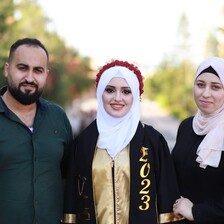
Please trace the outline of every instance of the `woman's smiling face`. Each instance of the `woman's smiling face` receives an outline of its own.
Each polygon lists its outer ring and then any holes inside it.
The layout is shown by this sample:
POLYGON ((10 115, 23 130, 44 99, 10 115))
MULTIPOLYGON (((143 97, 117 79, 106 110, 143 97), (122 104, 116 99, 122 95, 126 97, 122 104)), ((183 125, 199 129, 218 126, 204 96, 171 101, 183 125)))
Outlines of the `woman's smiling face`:
POLYGON ((102 97, 105 111, 110 115, 114 117, 122 117, 126 115, 130 110, 133 103, 133 95, 131 89, 128 84, 126 80, 123 78, 117 77, 111 79, 105 88, 102 97))
POLYGON ((204 73, 200 75, 199 75, 195 81, 194 86, 194 95, 195 101, 198 107, 202 112, 206 114, 210 114, 214 112, 220 108, 224 103, 224 90, 223 85, 219 77, 211 73, 204 73))

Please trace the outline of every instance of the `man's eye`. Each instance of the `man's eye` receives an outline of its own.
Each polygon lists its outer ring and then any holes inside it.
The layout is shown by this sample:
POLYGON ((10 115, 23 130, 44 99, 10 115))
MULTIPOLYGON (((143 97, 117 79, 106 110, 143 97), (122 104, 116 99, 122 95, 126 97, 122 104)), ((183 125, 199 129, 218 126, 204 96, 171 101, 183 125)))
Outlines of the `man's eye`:
POLYGON ((22 71, 26 70, 26 67, 22 66, 18 67, 18 69, 22 71))
POLYGON ((43 71, 42 69, 41 69, 36 69, 35 72, 39 74, 44 72, 43 71))

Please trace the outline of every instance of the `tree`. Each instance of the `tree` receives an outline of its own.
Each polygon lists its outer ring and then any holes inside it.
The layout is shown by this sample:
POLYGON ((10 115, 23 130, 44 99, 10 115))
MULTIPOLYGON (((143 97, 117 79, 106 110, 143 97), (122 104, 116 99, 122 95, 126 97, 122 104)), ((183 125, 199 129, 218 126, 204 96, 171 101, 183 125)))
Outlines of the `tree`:
MULTIPOLYGON (((15 23, 14 14, 15 8, 13 0, 1 0, 0 3, 0 44, 1 42, 0 49, 0 67, 1 71, 3 70, 3 66, 5 61, 6 61, 8 50, 10 46, 10 42, 12 38, 11 35, 10 35, 14 28, 15 23)), ((4 84, 5 82, 3 76, 0 76, 0 84, 4 84)))
POLYGON ((175 49, 175 54, 170 54, 170 56, 164 57, 162 61, 159 65, 154 73, 146 79, 145 83, 145 93, 147 97, 160 103, 160 105, 168 110, 172 114, 176 117, 181 120, 194 113, 196 109, 192 93, 192 85, 195 71, 195 67, 193 63, 189 58, 190 46, 190 36, 188 30, 188 22, 187 18, 185 14, 183 14, 180 19, 178 31, 178 43, 175 49))
MULTIPOLYGON (((92 85, 92 81, 88 76, 89 72, 91 72, 90 62, 90 58, 83 58, 75 48, 68 48, 62 38, 54 31, 48 29, 49 25, 51 22, 49 18, 44 14, 42 9, 38 4, 36 0, 17 0, 16 2, 12 0, 1 0, 0 5, 0 39, 1 43, 0 48, 0 58, 2 71, 4 62, 7 60, 9 47, 17 39, 28 37, 37 38, 42 41, 49 51, 50 61, 49 65, 50 73, 44 95, 46 97, 50 100, 52 100, 64 107, 75 97, 79 97, 80 94, 92 85), (75 67, 71 68, 72 62, 76 62, 75 67)), ((5 84, 5 81, 1 75, 0 83, 1 85, 5 84)))
POLYGON ((178 65, 173 66, 167 61, 163 61, 156 72, 145 80, 145 93, 147 97, 158 102, 161 106, 165 108, 173 115, 180 120, 194 113, 196 108, 193 98, 192 85, 194 73, 194 67, 190 61, 184 61, 178 65), (185 78, 188 77, 188 79, 185 78))
POLYGON ((218 46, 219 44, 216 36, 218 35, 214 32, 210 32, 208 35, 205 45, 205 57, 210 57, 214 55, 218 56, 219 54, 219 46, 218 46))

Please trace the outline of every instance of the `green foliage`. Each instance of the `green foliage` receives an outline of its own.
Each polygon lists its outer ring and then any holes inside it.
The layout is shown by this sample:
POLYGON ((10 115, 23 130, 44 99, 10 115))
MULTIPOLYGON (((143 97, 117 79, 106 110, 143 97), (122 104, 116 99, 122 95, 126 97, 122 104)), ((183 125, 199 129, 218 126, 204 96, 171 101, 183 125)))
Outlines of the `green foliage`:
MULTIPOLYGON (((197 109, 194 101, 193 90, 194 75, 196 71, 196 66, 189 60, 190 58, 189 51, 190 53, 190 47, 188 27, 188 21, 187 16, 183 14, 180 19, 179 24, 177 45, 175 51, 175 58, 171 53, 169 57, 164 58, 154 73, 149 76, 145 81, 145 95, 150 99, 159 102, 161 106, 165 108, 173 115, 177 118, 181 120, 189 116, 194 115, 197 109)), ((223 57, 224 53, 224 42, 217 39, 218 34, 224 34, 224 30, 223 26, 218 28, 211 31, 210 32, 205 43, 205 53, 204 57, 217 56, 223 57)))
MULTIPOLYGON (((1 0, 0 4, 0 68, 3 73, 3 68, 8 56, 8 52, 11 45, 18 39, 28 37, 38 38, 45 45, 49 52, 50 60, 49 66, 50 72, 44 94, 44 97, 57 103, 64 107, 72 100, 80 95, 84 91, 88 89, 92 82, 92 81, 88 76, 91 71, 90 66, 90 59, 81 57, 76 49, 67 47, 64 41, 58 35, 55 31, 49 30, 50 20, 44 13, 41 7, 38 5, 36 0, 19 0, 15 1, 11 0, 1 0)), ((2 74, 0 77, 0 86, 5 85, 6 82, 2 74)))
MULTIPOLYGON (((12 38, 10 34, 14 28, 15 21, 14 18, 14 13, 15 7, 13 3, 13 0, 1 0, 0 3, 0 46, 0 67, 1 71, 3 70, 3 66, 6 59, 6 58, 10 44, 9 42, 13 39, 12 38)), ((2 82, 2 76, 0 79, 0 82, 2 82)))
POLYGON ((188 61, 184 61, 179 65, 170 65, 171 63, 163 61, 160 66, 156 72, 145 80, 145 93, 148 98, 155 101, 159 102, 161 106, 167 109, 172 114, 177 118, 181 120, 193 114, 196 109, 193 97, 193 90, 192 92, 193 84, 193 79, 195 68, 193 64, 188 61))
POLYGON ((196 111, 196 106, 194 101, 193 92, 193 83, 195 71, 196 69, 194 65, 189 59, 189 46, 190 48, 189 39, 190 37, 188 29, 188 20, 187 15, 183 14, 180 19, 179 24, 177 35, 178 37, 175 54, 169 56, 163 59, 161 63, 153 74, 145 80, 145 90, 147 97, 160 103, 161 106, 165 108, 173 115, 177 118, 181 120, 189 116, 194 114, 196 111))

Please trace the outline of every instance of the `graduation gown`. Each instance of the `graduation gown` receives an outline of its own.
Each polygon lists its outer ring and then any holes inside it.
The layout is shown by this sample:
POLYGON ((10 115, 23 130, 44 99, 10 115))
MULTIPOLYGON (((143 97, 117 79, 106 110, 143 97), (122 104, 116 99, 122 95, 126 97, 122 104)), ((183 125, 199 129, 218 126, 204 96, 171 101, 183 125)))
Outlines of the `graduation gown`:
MULTIPOLYGON (((167 143, 162 135, 151 126, 144 125, 140 122, 133 138, 130 143, 130 196, 129 223, 132 224, 142 223, 140 224, 173 223, 177 221, 172 211, 172 206, 176 199, 180 197, 173 165, 169 149, 167 143)), ((64 223, 89 223, 94 224, 98 223, 95 210, 92 180, 92 163, 98 137, 98 132, 95 120, 75 139, 75 147, 70 158, 69 176, 66 188, 64 211, 64 223)))

